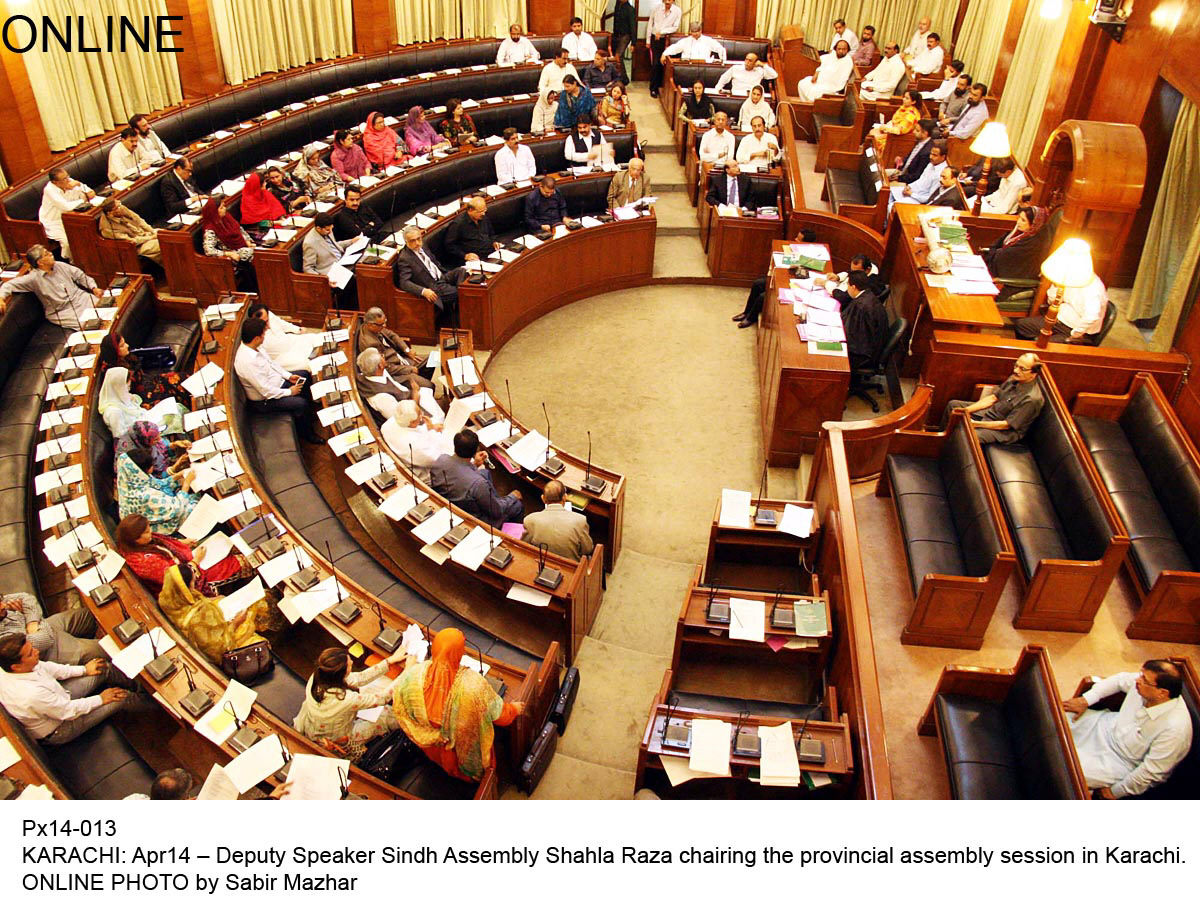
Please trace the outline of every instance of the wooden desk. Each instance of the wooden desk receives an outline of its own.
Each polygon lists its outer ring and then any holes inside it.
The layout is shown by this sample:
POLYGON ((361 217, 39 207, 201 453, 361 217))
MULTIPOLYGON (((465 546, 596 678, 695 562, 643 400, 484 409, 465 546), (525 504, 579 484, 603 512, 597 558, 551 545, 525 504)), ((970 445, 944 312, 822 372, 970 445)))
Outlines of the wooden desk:
MULTIPOLYGON (((798 324, 792 306, 779 300, 778 289, 789 287, 790 275, 787 269, 771 267, 766 300, 758 329, 756 346, 763 441, 768 463, 773 466, 798 466, 801 453, 814 452, 823 422, 841 420, 850 383, 849 359, 843 355, 809 354, 807 343, 801 341, 796 328, 798 324)), ((772 252, 784 252, 785 242, 775 241, 772 252)))
MULTIPOLYGON (((714 209, 709 218, 709 231, 706 245, 709 271, 714 279, 750 282, 762 275, 764 266, 770 262, 770 256, 776 242, 783 238, 783 218, 766 219, 719 216, 714 209)), ((700 207, 712 209, 706 201, 700 200, 700 207)))
POLYGON ((935 330, 954 330, 977 333, 984 329, 1002 328, 1007 324, 997 309, 993 295, 955 295, 942 288, 934 288, 928 284, 925 264, 927 251, 925 244, 917 245, 916 238, 923 237, 918 215, 934 207, 903 204, 896 206, 888 228, 884 261, 891 266, 891 293, 889 304, 898 316, 906 317, 912 329, 910 353, 906 358, 901 350, 901 372, 907 376, 919 375, 935 330))
MULTIPOLYGON (((821 530, 816 526, 808 538, 799 538, 772 526, 756 525, 752 515, 746 528, 721 524, 721 503, 719 497, 712 521, 702 581, 705 586, 730 586, 762 592, 773 592, 781 588, 785 592, 811 593, 807 568, 812 568, 821 530)), ((789 503, 811 508, 813 504, 769 499, 753 499, 750 508, 755 514, 760 507, 776 511, 777 522, 781 521, 784 508, 789 503)), ((814 513, 814 527, 818 521, 814 513)))

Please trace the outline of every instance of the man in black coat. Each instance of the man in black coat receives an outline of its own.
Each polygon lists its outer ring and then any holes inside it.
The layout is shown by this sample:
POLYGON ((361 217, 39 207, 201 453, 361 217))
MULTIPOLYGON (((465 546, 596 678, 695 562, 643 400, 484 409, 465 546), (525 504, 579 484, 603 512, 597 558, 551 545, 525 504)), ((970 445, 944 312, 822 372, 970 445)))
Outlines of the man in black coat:
POLYGON ((922 174, 929 163, 930 151, 932 144, 932 135, 937 125, 932 119, 920 119, 914 129, 917 141, 912 151, 899 166, 888 170, 887 175, 893 184, 910 184, 915 182, 922 174))
POLYGON ((469 200, 465 210, 456 217, 447 229, 445 248, 449 258, 457 264, 486 259, 496 250, 503 246, 497 239, 487 213, 487 203, 485 197, 477 196, 469 200))
POLYGON ((356 184, 351 184, 346 187, 344 205, 335 217, 334 230, 334 238, 340 241, 363 236, 373 241, 383 227, 383 220, 371 206, 362 201, 362 188, 356 184))
POLYGON ((437 324, 444 325, 456 320, 458 293, 457 286, 469 276, 462 267, 445 270, 423 243, 421 229, 408 226, 403 233, 405 247, 401 249, 396 258, 397 284, 402 290, 425 299, 434 307, 437 324))
POLYGON ((712 206, 731 204, 744 208, 754 209, 755 205, 751 177, 740 172, 740 165, 735 161, 731 161, 726 164, 723 174, 719 171, 710 172, 709 187, 705 200, 712 206), (736 184, 736 192, 732 189, 736 184))
POLYGON ((160 193, 165 210, 172 216, 189 212, 189 202, 194 202, 197 209, 204 196, 192 181, 193 165, 188 158, 182 157, 176 160, 170 172, 162 178, 159 185, 160 193))
POLYGON ((851 300, 841 308, 841 314, 851 368, 856 370, 868 367, 877 361, 886 341, 889 328, 886 310, 874 293, 868 290, 870 284, 867 274, 858 269, 848 275, 848 292, 851 300))

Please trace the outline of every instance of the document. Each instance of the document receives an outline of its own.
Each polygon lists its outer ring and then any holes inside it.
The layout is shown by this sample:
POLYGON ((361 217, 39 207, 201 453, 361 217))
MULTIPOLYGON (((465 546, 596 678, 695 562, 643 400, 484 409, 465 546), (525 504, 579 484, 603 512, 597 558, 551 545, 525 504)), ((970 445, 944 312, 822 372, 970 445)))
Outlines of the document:
POLYGON ((498 259, 505 263, 509 263, 519 258, 519 253, 505 249, 501 249, 493 252, 490 256, 491 259, 498 259))
POLYGON ((177 401, 173 397, 169 397, 156 404, 153 408, 146 410, 142 420, 153 422, 161 426, 165 426, 168 416, 178 414, 179 408, 177 401))
POLYGON ((405 484, 386 498, 380 505, 380 510, 392 520, 399 521, 416 505, 428 499, 429 495, 425 490, 417 488, 411 484, 405 484))
POLYGON ((221 451, 230 451, 235 448, 231 434, 227 429, 222 429, 213 434, 194 442, 189 452, 192 458, 209 455, 221 451))
POLYGON ((460 666, 477 672, 482 675, 487 675, 491 668, 490 664, 486 663, 480 658, 468 655, 463 655, 460 660, 460 666))
POLYGON ((535 471, 556 454, 548 440, 536 430, 529 430, 515 443, 505 451, 508 457, 529 471, 535 471))
MULTIPOLYGON (((419 403, 423 411, 427 413, 435 424, 442 424, 446 416, 433 394, 433 390, 427 387, 420 388, 419 403)), ((435 349, 428 355, 426 366, 434 370, 440 368, 440 349, 435 349)))
POLYGON ((350 761, 346 760, 309 754, 294 754, 286 781, 292 784, 288 793, 280 800, 318 800, 335 801, 341 799, 341 784, 344 777, 348 783, 350 775, 350 761))
POLYGON ((200 791, 197 796, 196 800, 237 800, 239 793, 236 787, 220 764, 214 764, 200 791))
POLYGON ((263 583, 269 588, 273 588, 288 577, 311 565, 312 561, 305 548, 292 548, 260 565, 258 571, 263 583))
POLYGON ((310 359, 309 364, 311 371, 315 374, 322 370, 328 365, 332 365, 336 367, 347 363, 348 359, 347 355, 344 350, 339 349, 329 354, 316 357, 310 359))
POLYGON ((130 644, 115 654, 112 658, 113 665, 130 679, 136 678, 148 663, 154 660, 157 655, 163 655, 177 644, 162 627, 156 627, 148 633, 143 634, 130 644))
POLYGON ((251 581, 220 600, 218 604, 226 620, 231 621, 252 605, 263 599, 265 592, 261 580, 255 576, 251 581))
POLYGON ((815 515, 813 509, 789 503, 785 505, 779 525, 779 530, 799 538, 807 538, 812 534, 815 515))
POLYGON ((839 356, 846 356, 845 342, 829 342, 812 339, 807 341, 808 349, 809 354, 817 354, 839 356))
POLYGON ((451 377, 452 385, 470 384, 474 385, 479 383, 479 378, 473 357, 468 355, 447 359, 446 365, 451 377))
POLYGON ((46 507, 39 511, 39 517, 40 529, 43 531, 69 518, 81 519, 89 515, 87 499, 84 495, 66 502, 46 507))
POLYGON ((298 593, 290 597, 291 604, 300 619, 307 623, 311 623, 319 614, 335 605, 349 594, 332 575, 322 580, 312 588, 302 593, 298 593))
POLYGON ((210 408, 190 412, 184 415, 183 425, 185 431, 192 432, 199 428, 220 424, 228 420, 227 412, 224 405, 217 405, 210 408))
POLYGON ((510 588, 507 594, 507 598, 538 607, 544 607, 550 604, 552 596, 550 592, 530 587, 520 583, 514 583, 510 588))
POLYGON ((388 454, 381 452, 376 452, 373 456, 347 467, 345 473, 357 484, 362 485, 376 475, 394 470, 396 466, 395 462, 388 454))
POLYGON ((229 554, 233 547, 232 542, 225 533, 218 531, 210 536, 201 543, 199 547, 204 549, 204 556, 199 565, 202 570, 207 570, 221 561, 229 554))
POLYGON ((730 618, 729 635, 730 639, 758 642, 765 642, 765 603, 760 600, 752 600, 730 597, 730 618))
POLYGON ((331 286, 340 289, 344 289, 354 277, 354 272, 350 269, 340 263, 333 265, 327 274, 331 286))
POLYGON ((995 295, 1000 291, 992 281, 979 281, 968 279, 962 279, 952 276, 945 287, 950 294, 967 295, 995 295))
POLYGON ((45 541, 43 549, 46 556, 55 567, 61 567, 74 551, 93 549, 100 545, 103 539, 95 524, 90 521, 73 529, 61 537, 51 537, 45 541))
POLYGON ((466 538, 452 549, 450 553, 451 560, 473 571, 478 569, 484 559, 494 546, 488 530, 482 526, 477 525, 472 527, 466 538))
POLYGON ((219 521, 222 514, 220 502, 207 493, 201 497, 188 516, 179 527, 179 532, 182 537, 198 540, 206 536, 219 521))
POLYGON ((80 592, 86 595, 101 584, 111 582, 125 564, 124 558, 117 551, 109 551, 99 563, 74 578, 72 582, 80 592))
POLYGON ((569 231, 564 224, 560 224, 555 227, 553 233, 553 239, 560 239, 568 235, 569 231))
POLYGON ((68 336, 65 345, 72 346, 82 343, 93 345, 99 344, 107 334, 107 330, 103 329, 95 329, 97 330, 75 331, 68 336))
POLYGON ((224 771, 240 795, 245 793, 283 767, 285 763, 282 744, 277 734, 272 734, 259 741, 227 764, 224 771))
POLYGON ((55 800, 53 794, 49 788, 43 785, 37 784, 26 785, 26 787, 17 798, 18 801, 29 800, 55 800))
POLYGON ((205 492, 226 477, 233 478, 245 473, 233 453, 219 453, 206 461, 192 465, 195 474, 191 487, 194 492, 205 492))
POLYGON ((76 463, 57 470, 43 473, 35 476, 34 481, 35 494, 40 496, 53 488, 82 481, 82 464, 76 463))
POLYGON ((56 364, 54 371, 56 375, 62 373, 67 370, 76 369, 83 371, 91 370, 96 360, 96 354, 90 354, 77 357, 64 357, 59 359, 56 364))
POLYGON ((463 428, 473 413, 492 407, 494 403, 486 393, 478 393, 470 396, 453 399, 443 422, 443 434, 450 438, 463 428))
POLYGON ((319 401, 329 394, 335 391, 349 392, 351 388, 349 378, 344 376, 340 376, 336 378, 324 381, 318 381, 310 386, 312 397, 315 401, 319 401))
POLYGON ((223 369, 214 362, 209 362, 202 368, 194 373, 182 382, 181 386, 193 396, 202 396, 211 391, 224 375, 223 369))
POLYGON ((193 725, 194 729, 215 744, 221 745, 233 734, 237 727, 235 719, 244 722, 248 717, 257 698, 257 693, 252 689, 232 679, 223 694, 217 699, 213 707, 193 725))
POLYGON ((456 525, 462 521, 448 508, 442 507, 427 519, 413 528, 413 534, 425 544, 431 544, 441 539, 456 525))
POLYGON ((518 238, 517 241, 530 250, 540 246, 545 242, 537 237, 533 234, 528 234, 518 238))
POLYGON ((776 726, 757 726, 761 752, 760 767, 760 784, 768 786, 799 787, 800 773, 793 732, 792 723, 788 721, 776 726))
POLYGON ((750 528, 751 503, 752 497, 751 492, 732 489, 722 489, 721 508, 719 519, 719 525, 739 528, 750 528))
POLYGON ((49 401, 63 395, 78 396, 87 391, 90 375, 86 375, 67 381, 58 381, 50 383, 47 388, 45 399, 49 401))
POLYGON ((717 774, 696 772, 690 769, 690 758, 667 755, 660 755, 659 759, 663 766, 672 787, 677 786, 692 779, 705 778, 720 778, 721 776, 717 774))
POLYGON ((63 410, 52 410, 41 413, 38 429, 44 431, 62 424, 73 425, 81 422, 83 415, 83 406, 77 406, 63 410))
POLYGON ((732 727, 729 723, 713 719, 697 719, 692 720, 692 742, 689 757, 689 769, 694 772, 708 773, 717 776, 729 776, 732 727))
POLYGON ((114 307, 88 307, 83 310, 81 314, 81 320, 86 321, 92 319, 98 319, 104 322, 111 322, 116 316, 118 308, 114 307))
POLYGON ((21 759, 20 755, 7 738, 8 737, 0 737, 0 773, 7 770, 21 759))
POLYGON ((372 444, 375 440, 374 436, 368 428, 364 426, 357 427, 328 439, 327 444, 336 456, 343 456, 353 447, 362 443, 372 444))
POLYGON ((491 447, 519 431, 508 421, 497 421, 485 427, 478 429, 477 434, 480 444, 485 447, 491 447))
POLYGON ((794 604, 795 626, 798 636, 808 638, 828 636, 829 631, 828 618, 825 601, 821 599, 799 599, 794 604))
POLYGON ((326 427, 343 418, 353 418, 361 415, 361 409, 354 401, 348 400, 340 404, 320 409, 317 414, 322 427, 326 427))
POLYGON ((81 434, 73 434, 59 438, 53 438, 38 444, 35 451, 35 462, 42 462, 53 456, 60 455, 67 455, 81 451, 81 434))

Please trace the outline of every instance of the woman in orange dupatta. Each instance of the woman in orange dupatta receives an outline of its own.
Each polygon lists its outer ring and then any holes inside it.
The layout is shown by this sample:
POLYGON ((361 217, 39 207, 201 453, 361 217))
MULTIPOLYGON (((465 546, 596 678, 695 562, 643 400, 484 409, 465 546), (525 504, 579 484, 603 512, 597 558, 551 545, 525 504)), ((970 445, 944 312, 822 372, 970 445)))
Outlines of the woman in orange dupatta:
POLYGON ((465 637, 457 628, 445 628, 434 637, 430 660, 407 669, 397 681, 393 694, 393 709, 400 726, 411 740, 450 775, 469 781, 479 781, 486 770, 494 766, 494 726, 507 726, 524 710, 524 703, 505 703, 479 672, 460 666, 465 649, 465 637))

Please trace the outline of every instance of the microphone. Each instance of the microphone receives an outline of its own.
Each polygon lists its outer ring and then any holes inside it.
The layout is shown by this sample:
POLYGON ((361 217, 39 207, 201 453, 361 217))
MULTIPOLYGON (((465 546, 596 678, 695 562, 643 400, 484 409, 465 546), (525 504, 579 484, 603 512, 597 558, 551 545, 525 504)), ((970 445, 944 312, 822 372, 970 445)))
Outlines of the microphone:
POLYGON ((545 461, 540 469, 552 477, 556 477, 564 471, 565 467, 563 462, 556 457, 551 458, 551 446, 550 442, 551 430, 551 426, 545 402, 543 400, 542 405, 543 411, 547 424, 547 432, 546 436, 547 440, 546 457, 545 461))
POLYGON ((507 377, 505 383, 508 402, 508 413, 510 434, 505 440, 501 442, 501 446, 506 448, 510 447, 518 441, 522 435, 517 429, 514 422, 514 418, 513 403, 510 384, 507 377))
POLYGON ((177 672, 178 668, 174 659, 158 653, 157 646, 153 635, 154 631, 148 632, 153 658, 143 669, 155 682, 162 682, 177 672))
POLYGON ((124 620, 114 628, 114 636, 124 647, 136 640, 145 630, 141 623, 131 617, 128 612, 119 591, 117 591, 116 596, 121 613, 124 620))
POLYGON ((219 344, 214 334, 214 329, 220 329, 224 327, 225 323, 225 319, 218 314, 217 316, 204 321, 203 329, 208 331, 209 335, 209 339, 203 343, 200 350, 202 354, 210 355, 218 351, 219 344))
POLYGON ((765 459, 764 462, 758 496, 758 501, 759 505, 755 517, 755 525, 774 527, 777 525, 777 518, 776 511, 764 508, 762 504, 766 489, 768 466, 765 459))
POLYGON ((350 792, 348 780, 344 770, 340 765, 337 767, 340 784, 340 792, 341 800, 347 800, 350 796, 350 792))
POLYGON ((804 737, 808 722, 815 711, 821 707, 821 703, 819 702, 811 707, 806 715, 797 739, 797 754, 799 762, 820 765, 825 765, 825 746, 821 740, 804 737))
POLYGON ((332 553, 329 540, 325 539, 325 546, 326 551, 331 567, 331 573, 335 582, 336 593, 338 601, 331 609, 331 614, 338 620, 345 624, 352 622, 361 614, 361 609, 355 601, 347 596, 343 590, 332 553))
POLYGON ((285 781, 290 772, 292 760, 292 754, 287 750, 286 746, 281 739, 280 744, 281 757, 283 764, 275 773, 285 781))
POLYGON ((495 534, 495 530, 493 525, 489 522, 489 532, 491 549, 489 553, 485 558, 485 562, 494 567, 501 570, 505 568, 512 562, 513 558, 512 553, 502 544, 497 544, 495 534))
POLYGON ((118 597, 118 593, 110 584, 110 580, 105 580, 103 572, 103 563, 97 565, 96 570, 97 576, 100 580, 100 584, 89 592, 89 596, 93 601, 96 606, 101 606, 109 602, 118 597))
POLYGON ((581 485, 582 489, 598 494, 603 493, 606 487, 606 482, 602 479, 591 474, 592 456, 592 446, 590 430, 587 431, 588 445, 588 454, 584 480, 581 485))
POLYGON ((706 618, 709 623, 720 624, 730 624, 730 600, 727 598, 720 600, 715 599, 718 586, 715 578, 710 585, 706 608, 706 618))
POLYGON ((761 740, 756 732, 743 731, 744 722, 749 714, 747 710, 739 713, 732 740, 732 752, 734 756, 757 758, 761 756, 761 740))
POLYGON ((479 672, 499 696, 503 696, 507 688, 506 683, 498 677, 489 673, 484 673, 484 662, 482 650, 475 644, 464 636, 465 643, 476 651, 479 664, 478 669, 471 669, 479 672))
POLYGON ((80 538, 77 527, 72 527, 70 532, 74 539, 78 549, 72 553, 69 558, 71 564, 75 571, 79 572, 95 564, 95 556, 91 549, 84 547, 80 538))
MULTIPOLYGON (((64 388, 64 392, 53 398, 50 403, 55 410, 63 410, 72 406, 74 402, 74 397, 64 388)), ((47 388, 54 383, 52 369, 42 364, 40 368, 47 380, 47 388)), ((66 357, 70 356, 71 349, 68 350, 66 357)))
POLYGON ((776 592, 774 598, 774 602, 771 615, 771 626, 779 628, 790 628, 794 630, 796 620, 794 607, 781 607, 780 601, 784 586, 781 585, 776 592))
POLYGON ((235 752, 240 754, 262 739, 258 732, 239 718, 231 702, 227 700, 224 704, 224 709, 232 718, 237 728, 236 733, 230 738, 228 742, 235 752))
POLYGON ((690 751, 692 732, 690 724, 678 721, 672 726, 671 719, 672 714, 677 708, 680 700, 676 697, 667 703, 667 709, 664 721, 661 743, 664 748, 672 748, 685 751, 690 751))
POLYGON ((184 662, 183 667, 186 676, 188 692, 180 702, 180 706, 194 718, 198 718, 210 709, 213 705, 213 698, 208 692, 197 688, 190 667, 184 662))
POLYGON ((390 626, 385 623, 380 605, 376 601, 372 606, 378 620, 379 628, 377 635, 373 638, 372 643, 389 656, 395 653, 402 641, 402 633, 395 628, 390 626))
POLYGON ((539 543, 539 558, 538 573, 534 580, 536 584, 552 590, 556 590, 563 580, 563 574, 555 568, 546 566, 547 545, 539 543))

